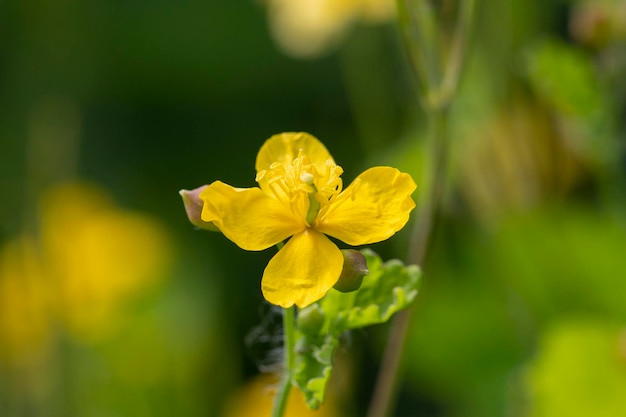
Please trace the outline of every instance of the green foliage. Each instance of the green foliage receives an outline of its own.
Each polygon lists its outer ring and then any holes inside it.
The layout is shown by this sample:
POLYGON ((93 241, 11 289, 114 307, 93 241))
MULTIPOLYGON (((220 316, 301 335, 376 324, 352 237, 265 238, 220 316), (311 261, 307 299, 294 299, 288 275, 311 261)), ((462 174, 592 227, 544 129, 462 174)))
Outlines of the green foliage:
MULTIPOLYGON (((624 323, 626 319, 624 264, 623 252, 626 245, 626 229, 622 219, 606 216, 600 217, 594 211, 570 205, 507 216, 486 238, 481 230, 457 228, 459 244, 453 251, 449 244, 433 258, 428 276, 437 277, 428 281, 427 297, 420 298, 406 349, 412 353, 406 363, 408 378, 426 396, 446 406, 442 415, 494 417, 506 415, 507 410, 513 410, 515 415, 522 415, 520 409, 529 403, 512 378, 532 353, 537 334, 550 323, 563 321, 563 317, 580 316, 599 317, 608 322, 624 323)), ((583 359, 579 351, 578 372, 584 372, 582 368, 595 367, 596 358, 583 359)), ((534 414, 533 417, 575 415, 563 412, 557 413, 534 414)), ((613 382, 595 377, 598 388, 613 382)), ((551 354, 541 360, 547 364, 556 355, 551 354)), ((571 405, 576 406, 576 396, 570 396, 571 405)), ((580 349, 571 342, 571 351, 580 349)), ((573 368, 574 359, 567 359, 573 368)))
POLYGON ((513 291, 523 302, 528 311, 542 320, 552 320, 563 314, 581 313, 609 315, 620 320, 626 320, 626 305, 623 301, 626 290, 626 282, 623 278, 624 263, 623 255, 626 244, 626 227, 620 218, 608 216, 600 217, 589 211, 567 206, 541 212, 513 217, 503 224, 492 243, 491 252, 495 258, 496 274, 502 276, 507 288, 513 291))
POLYGON ((538 354, 527 367, 524 377, 524 384, 531 397, 530 406, 525 415, 531 417, 554 416, 565 416, 576 417, 591 416, 606 417, 626 415, 626 353, 624 349, 624 329, 621 325, 601 320, 570 320, 551 325, 542 338, 538 354))
POLYGON ((537 93, 559 111, 579 117, 588 117, 602 108, 604 100, 591 59, 580 49, 555 40, 546 40, 534 44, 528 51, 526 58, 527 70, 530 83, 537 93))
POLYGON ((526 70, 529 82, 536 94, 560 117, 560 121, 571 132, 576 132, 576 147, 600 166, 605 166, 608 162, 617 163, 614 159, 616 152, 612 138, 614 126, 612 121, 615 116, 612 102, 603 79, 598 72, 590 55, 581 48, 553 39, 547 39, 533 44, 528 48, 526 56, 526 70))
POLYGON ((417 296, 421 273, 418 267, 414 265, 405 266, 400 260, 391 260, 383 264, 379 256, 367 249, 361 252, 366 257, 369 273, 359 290, 347 294, 331 289, 323 299, 305 308, 299 313, 296 349, 297 354, 294 376, 294 382, 303 392, 310 408, 317 409, 324 400, 325 390, 332 371, 332 363, 333 355, 339 343, 340 336, 346 331, 386 322, 392 315, 401 309, 408 307, 417 296))

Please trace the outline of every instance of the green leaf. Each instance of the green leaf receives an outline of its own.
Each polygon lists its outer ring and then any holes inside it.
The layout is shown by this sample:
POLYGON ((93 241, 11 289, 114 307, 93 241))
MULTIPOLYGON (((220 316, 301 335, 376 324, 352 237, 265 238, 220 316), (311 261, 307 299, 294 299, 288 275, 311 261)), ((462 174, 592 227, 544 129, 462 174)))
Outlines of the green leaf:
POLYGON ((583 49, 560 40, 548 38, 534 42, 526 51, 525 58, 526 73, 531 86, 537 95, 559 118, 558 124, 575 144, 573 149, 588 158, 601 170, 619 163, 615 156, 620 153, 616 151, 618 144, 614 139, 615 133, 614 119, 618 117, 610 98, 605 81, 595 67, 593 57, 583 49))
POLYGON ((324 400, 326 387, 332 371, 332 361, 334 353, 339 344, 339 338, 345 331, 385 322, 398 311, 409 306, 417 296, 421 273, 417 265, 405 266, 400 260, 391 260, 383 264, 379 256, 372 251, 365 249, 360 252, 366 257, 369 273, 364 279, 360 288, 354 292, 344 293, 331 289, 323 299, 301 310, 298 316, 298 327, 296 347, 296 364, 293 377, 293 381, 303 392, 310 408, 317 409, 324 400))
POLYGON ((592 60, 583 50, 554 39, 545 39, 534 44, 528 50, 526 56, 526 64, 527 72, 531 85, 540 96, 559 111, 579 117, 588 118, 599 112, 603 107, 604 99, 592 60))

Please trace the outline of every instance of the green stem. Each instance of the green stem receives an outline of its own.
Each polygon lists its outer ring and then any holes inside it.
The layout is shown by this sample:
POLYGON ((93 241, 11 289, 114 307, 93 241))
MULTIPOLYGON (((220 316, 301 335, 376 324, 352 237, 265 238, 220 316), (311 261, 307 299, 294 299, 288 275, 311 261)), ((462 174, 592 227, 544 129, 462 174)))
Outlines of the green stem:
MULTIPOLYGON (((50 97, 31 102, 28 118, 28 133, 25 144, 26 159, 22 185, 24 206, 21 214, 22 232, 41 239, 38 221, 37 203, 43 192, 61 181, 75 180, 78 173, 80 146, 80 114, 76 103, 70 99, 61 97, 50 97)), ((69 360, 70 356, 65 355, 57 333, 53 328, 53 339, 46 360, 31 362, 22 370, 16 378, 9 407, 15 404, 16 410, 30 410, 29 415, 64 415, 70 412, 67 401, 70 391, 69 385, 73 382, 71 374, 75 369, 76 362, 69 360)))
POLYGON ((284 366, 283 373, 274 402, 272 417, 283 417, 285 412, 288 399, 292 384, 292 375, 295 359, 295 307, 291 307, 283 310, 284 344, 284 366))
POLYGON ((474 17, 475 0, 466 0, 462 2, 452 43, 449 59, 446 66, 441 87, 441 93, 439 99, 440 103, 440 107, 447 107, 452 100, 456 92, 461 72, 466 61, 466 52, 474 17))
POLYGON ((405 45, 410 45, 407 49, 409 61, 417 77, 420 87, 420 93, 426 102, 432 94, 431 89, 440 84, 442 75, 440 70, 441 64, 438 49, 439 43, 436 37, 437 32, 434 12, 428 0, 397 0, 398 22, 405 45))
POLYGON ((447 167, 448 145, 446 137, 446 128, 448 116, 448 108, 428 109, 430 149, 428 154, 430 155, 427 171, 424 191, 421 197, 416 221, 413 228, 407 256, 407 263, 416 264, 423 268, 430 242, 443 198, 445 186, 445 174, 447 167))
MULTIPOLYGON (((408 263, 418 265, 423 268, 430 242, 432 238, 438 216, 437 215, 444 193, 445 177, 444 173, 447 165, 447 148, 445 134, 448 113, 446 108, 438 108, 429 110, 431 164, 428 171, 429 181, 425 184, 431 184, 424 191, 419 204, 417 220, 414 225, 411 235, 411 240, 407 257, 408 263)), ((381 365, 380 371, 368 412, 367 417, 385 417, 390 415, 396 396, 402 358, 410 325, 411 314, 413 309, 409 308, 398 313, 392 322, 388 341, 381 365)))
MULTIPOLYGON (((427 0, 414 0, 413 7, 409 6, 410 0, 398 0, 399 23, 402 30, 414 70, 422 82, 422 102, 427 113, 429 124, 430 153, 429 164, 424 181, 425 187, 419 202, 417 218, 412 231, 407 260, 409 264, 417 264, 424 270, 424 264, 433 235, 444 193, 448 155, 446 133, 448 110, 456 92, 459 79, 465 59, 467 44, 473 20, 475 0, 464 0, 457 19, 449 56, 445 62, 441 62, 436 52, 439 46, 437 35, 437 23, 427 0)), ((382 361, 381 368, 367 415, 369 417, 387 417, 391 412, 396 396, 402 358, 410 325, 412 307, 397 314, 393 320, 386 349, 382 361)))

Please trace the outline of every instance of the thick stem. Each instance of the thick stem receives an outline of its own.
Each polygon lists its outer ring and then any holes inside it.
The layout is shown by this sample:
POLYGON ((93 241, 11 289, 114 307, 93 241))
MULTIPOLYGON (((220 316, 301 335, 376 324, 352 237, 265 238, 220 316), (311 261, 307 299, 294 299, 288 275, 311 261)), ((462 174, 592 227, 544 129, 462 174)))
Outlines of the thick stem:
POLYGON ((295 356, 295 318, 294 307, 283 309, 284 346, 284 363, 283 374, 274 401, 272 417, 283 417, 286 410, 287 403, 292 384, 292 374, 294 366, 295 356))

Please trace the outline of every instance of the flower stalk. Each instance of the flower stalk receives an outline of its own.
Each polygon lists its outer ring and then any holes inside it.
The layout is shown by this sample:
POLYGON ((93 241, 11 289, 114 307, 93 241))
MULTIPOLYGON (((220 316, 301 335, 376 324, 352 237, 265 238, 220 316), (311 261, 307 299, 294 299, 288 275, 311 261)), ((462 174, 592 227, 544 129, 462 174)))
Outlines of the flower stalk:
MULTIPOLYGON (((431 180, 425 188, 418 206, 417 219, 412 229, 407 257, 407 263, 423 267, 438 217, 439 208, 443 199, 446 167, 447 163, 447 144, 445 138, 445 132, 447 120, 447 111, 443 109, 429 111, 430 137, 430 153, 432 157, 429 171, 431 180)), ((391 324, 391 328, 367 417, 387 417, 391 412, 395 401, 402 359, 410 325, 413 308, 409 308, 398 312, 391 324)))
POLYGON ((274 404, 272 413, 272 417, 283 417, 286 409, 287 403, 291 389, 293 372, 295 361, 295 311, 295 307, 283 308, 284 349, 284 361, 283 374, 274 400, 274 404))
MULTIPOLYGON (((442 62, 439 55, 440 45, 440 35, 436 17, 432 6, 428 0, 398 0, 398 22, 402 31, 412 66, 421 83, 421 101, 427 114, 429 126, 429 164, 426 168, 425 186, 418 205, 417 219, 412 230, 407 258, 408 264, 416 264, 424 270, 424 264, 433 235, 443 199, 448 161, 448 143, 446 135, 446 127, 450 106, 455 96, 466 55, 466 50, 472 26, 475 4, 474 0, 462 0, 447 60, 442 62)), ((396 398, 401 362, 411 321, 412 307, 397 314, 392 324, 380 371, 367 415, 369 417, 386 417, 390 415, 396 398)))

